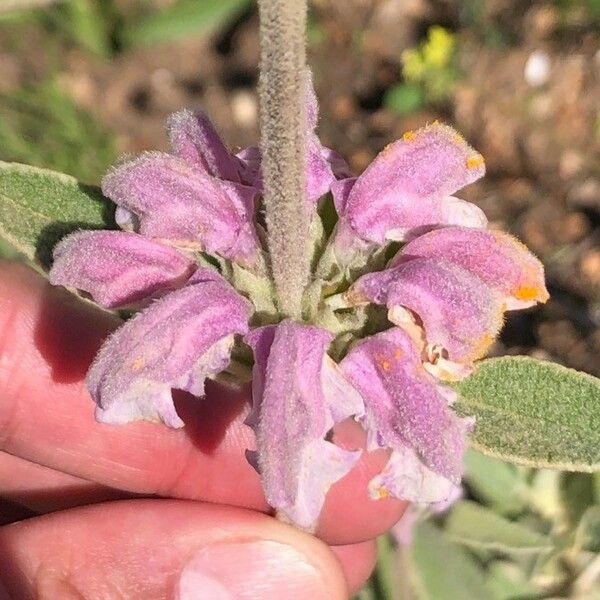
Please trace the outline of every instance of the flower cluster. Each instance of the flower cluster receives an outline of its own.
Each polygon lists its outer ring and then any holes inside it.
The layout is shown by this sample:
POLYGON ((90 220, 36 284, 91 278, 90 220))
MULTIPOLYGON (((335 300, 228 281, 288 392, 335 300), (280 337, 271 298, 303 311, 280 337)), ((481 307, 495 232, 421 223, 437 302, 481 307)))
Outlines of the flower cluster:
POLYGON ((435 122, 386 147, 360 177, 353 177, 340 155, 322 146, 316 135, 317 105, 313 91, 307 94, 307 146, 306 201, 312 216, 314 277, 305 291, 303 322, 279 317, 269 281, 269 259, 261 217, 261 157, 256 146, 232 154, 203 114, 183 110, 168 121, 172 153, 151 152, 118 164, 103 180, 103 192, 117 204, 116 219, 122 231, 79 231, 62 240, 55 250, 51 282, 84 291, 103 307, 136 311, 103 345, 88 374, 88 388, 97 406, 96 417, 104 423, 124 423, 139 419, 159 420, 172 427, 182 427, 171 397, 174 388, 202 396, 206 380, 253 356, 253 406, 246 423, 255 431, 257 450, 247 454, 261 476, 266 498, 282 517, 308 530, 314 528, 328 489, 354 466, 362 452, 343 449, 330 440, 332 427, 349 417, 360 421, 367 433, 367 449, 390 449, 388 465, 369 484, 372 498, 392 496, 422 503, 442 502, 456 492, 462 473, 462 458, 472 421, 455 414, 451 407, 455 394, 445 381, 466 377, 497 335, 505 311, 547 301, 542 265, 515 238, 489 229, 481 209, 451 195, 484 174, 484 160, 453 129, 435 122))

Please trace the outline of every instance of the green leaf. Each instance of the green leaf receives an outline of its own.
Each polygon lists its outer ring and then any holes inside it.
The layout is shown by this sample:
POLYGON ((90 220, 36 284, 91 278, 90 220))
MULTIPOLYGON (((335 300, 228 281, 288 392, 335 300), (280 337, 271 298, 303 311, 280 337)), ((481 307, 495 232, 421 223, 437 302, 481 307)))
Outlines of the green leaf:
POLYGON ((0 162, 0 236, 30 259, 46 267, 50 266, 52 249, 58 240, 67 234, 78 229, 115 228, 113 206, 101 193, 97 187, 80 184, 74 177, 52 171, 20 164, 0 162))
POLYGON ((510 553, 537 553, 552 549, 551 543, 546 537, 519 524, 511 521, 476 503, 468 501, 464 501, 455 505, 448 516, 445 526, 445 532, 453 539, 471 547, 510 553))
POLYGON ((117 157, 116 147, 111 135, 86 111, 77 106, 72 97, 64 91, 56 78, 50 78, 0 94, 0 160, 25 163, 70 174, 83 181, 96 182, 117 157))
POLYGON ((594 499, 596 504, 600 505, 600 472, 597 472, 593 474, 594 499))
POLYGON ((465 456, 466 479, 473 495, 484 502, 491 505, 499 512, 503 514, 510 514, 517 513, 525 508, 527 487, 515 466, 472 450, 469 450, 465 456))
POLYGON ((423 106, 425 100, 423 91, 420 85, 412 83, 402 83, 394 86, 387 90, 384 99, 384 104, 393 111, 401 115, 409 114, 419 109, 423 106))
POLYGON ((534 512, 538 513, 544 518, 553 521, 561 521, 564 517, 564 507, 563 494, 561 487, 564 477, 564 473, 555 470, 539 469, 532 473, 530 485, 530 490, 528 496, 529 503, 534 512))
POLYGON ((594 504, 594 483, 592 478, 589 474, 581 473, 564 473, 561 477, 560 496, 563 506, 564 515, 568 520, 569 524, 574 527, 581 519, 585 511, 594 504))
POLYGON ((493 596, 501 600, 512 600, 528 598, 535 598, 539 597, 538 592, 533 584, 529 582, 522 570, 518 568, 515 564, 507 562, 498 561, 491 564, 487 567, 488 585, 492 592, 493 596))
POLYGON ((491 600, 490 592, 486 586, 484 571, 477 561, 461 546, 447 539, 442 532, 429 522, 423 522, 415 527, 413 542, 410 549, 409 560, 409 576, 420 600, 491 600))
POLYGON ((585 511, 577 528, 576 533, 576 548, 595 553, 600 553, 600 507, 596 506, 592 506, 585 511))
POLYGON ((99 56, 104 57, 108 56, 110 51, 107 23, 104 21, 102 11, 99 3, 93 0, 71 0, 63 6, 67 18, 65 26, 69 33, 77 43, 87 50, 99 56))
POLYGON ((171 6, 158 12, 153 13, 129 27, 125 33, 125 39, 131 45, 148 45, 177 39, 193 33, 198 34, 210 31, 233 18, 249 5, 249 0, 180 0, 171 6))
POLYGON ((385 534, 377 539, 378 560, 375 573, 374 572, 375 586, 382 598, 391 599, 395 596, 394 591, 398 586, 397 558, 393 549, 389 535, 385 534))
POLYGON ((548 362, 542 362, 526 357, 502 357, 482 361, 470 377, 453 385, 460 395, 455 407, 461 414, 475 416, 477 420, 471 439, 473 447, 485 454, 523 465, 575 471, 591 472, 600 469, 600 380, 589 375, 548 362))

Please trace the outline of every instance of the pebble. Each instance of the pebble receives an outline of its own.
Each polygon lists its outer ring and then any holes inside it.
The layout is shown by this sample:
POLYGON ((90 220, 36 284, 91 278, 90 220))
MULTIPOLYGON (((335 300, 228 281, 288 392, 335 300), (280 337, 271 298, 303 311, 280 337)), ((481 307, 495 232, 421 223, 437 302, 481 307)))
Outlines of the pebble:
POLYGON ((526 62, 524 72, 525 81, 532 87, 539 87, 548 82, 550 73, 551 63, 549 55, 545 52, 540 50, 536 50, 530 54, 526 62))
POLYGON ((234 93, 231 99, 231 107, 234 118, 237 123, 244 127, 255 127, 258 117, 258 107, 255 95, 248 91, 242 90, 234 93))

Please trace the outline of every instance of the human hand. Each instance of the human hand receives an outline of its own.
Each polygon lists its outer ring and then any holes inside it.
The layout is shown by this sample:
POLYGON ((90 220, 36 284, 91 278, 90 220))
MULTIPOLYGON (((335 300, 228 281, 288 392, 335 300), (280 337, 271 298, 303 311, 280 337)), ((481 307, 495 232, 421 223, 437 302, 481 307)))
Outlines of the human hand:
MULTIPOLYGON (((370 501, 366 491, 367 481, 383 468, 388 455, 382 451, 365 455, 352 472, 333 486, 324 507, 316 538, 271 518, 256 474, 243 455, 253 442, 252 433, 243 423, 248 408, 249 396, 208 383, 205 399, 176 395, 176 406, 187 427, 173 431, 159 424, 142 422, 119 426, 97 424, 84 382, 86 371, 103 338, 119 324, 117 319, 46 283, 39 275, 19 264, 1 263, 0 268, 0 525, 0 589, 0 599, 123 598, 131 599, 196 598, 210 599, 345 598, 363 584, 375 563, 374 537, 389 528, 401 516, 406 504, 392 499, 370 501)), ((357 424, 348 422, 336 429, 336 441, 353 449, 363 439, 357 424)))

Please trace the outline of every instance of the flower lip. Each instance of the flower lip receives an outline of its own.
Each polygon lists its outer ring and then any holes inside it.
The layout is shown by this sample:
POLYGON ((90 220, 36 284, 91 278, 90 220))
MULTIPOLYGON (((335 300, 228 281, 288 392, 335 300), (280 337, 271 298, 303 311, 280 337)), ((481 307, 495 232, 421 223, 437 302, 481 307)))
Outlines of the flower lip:
POLYGON ((348 472, 360 457, 360 451, 352 452, 340 448, 324 438, 336 423, 354 414, 362 414, 362 401, 335 364, 325 353, 333 335, 318 327, 286 320, 276 325, 255 329, 245 338, 254 351, 253 410, 247 422, 254 428, 257 438, 256 462, 260 473, 268 502, 277 510, 279 515, 308 530, 313 530, 329 487, 348 472))
POLYGON ((171 394, 172 388, 181 389, 196 395, 203 395, 204 380, 217 374, 227 366, 235 334, 245 334, 248 330, 247 322, 252 312, 250 303, 239 295, 225 280, 209 269, 198 269, 191 284, 158 300, 121 326, 103 345, 87 375, 88 390, 98 406, 96 414, 99 420, 110 423, 124 423, 139 419, 160 420, 175 428, 183 425, 175 411, 171 394))
POLYGON ((120 308, 144 302, 182 286, 196 269, 195 262, 173 248, 134 233, 119 231, 91 231, 75 232, 62 240, 54 249, 54 262, 48 278, 52 284, 73 287, 90 294, 95 301, 107 308, 120 308))
POLYGON ((426 226, 430 228, 444 224, 464 224, 470 226, 481 226, 487 223, 481 211, 473 205, 451 198, 451 194, 481 177, 485 171, 483 160, 452 128, 439 124, 433 124, 421 129, 386 147, 356 181, 348 192, 346 200, 339 200, 337 204, 343 208, 343 215, 358 235, 365 240, 381 244, 387 239, 402 239, 412 229, 426 226))
POLYGON ((440 346, 446 350, 451 360, 468 364, 481 357, 491 344, 502 323, 503 304, 498 293, 486 285, 476 276, 461 267, 440 257, 410 260, 390 269, 362 276, 354 285, 355 292, 378 304, 384 304, 390 309, 402 307, 415 313, 422 321, 427 343, 432 346, 440 346))
POLYGON ((508 309, 526 308, 540 302, 546 302, 549 296, 544 282, 544 270, 540 261, 517 239, 503 232, 454 226, 435 230, 425 234, 408 243, 390 262, 389 267, 397 266, 414 258, 441 257, 463 268, 480 278, 484 284, 498 291, 503 297, 508 309))
POLYGON ((419 350, 406 332, 395 327, 360 341, 340 363, 342 371, 362 396, 365 404, 365 415, 362 420, 369 434, 369 449, 381 447, 392 449, 393 454, 384 471, 371 482, 371 493, 375 497, 388 494, 417 501, 422 498, 432 501, 442 500, 459 481, 462 473, 462 456, 466 448, 466 438, 471 422, 454 415, 448 405, 454 396, 452 390, 441 385, 423 369, 419 350))
POLYGON ((123 163, 112 169, 105 177, 102 184, 103 192, 121 207, 136 215, 139 222, 139 233, 149 237, 170 239, 175 241, 200 243, 206 252, 218 254, 247 264, 258 258, 260 252, 258 239, 253 225, 255 189, 244 185, 220 180, 201 172, 180 158, 160 152, 150 152, 123 163))
POLYGON ((219 179, 240 183, 239 162, 224 144, 207 115, 201 111, 182 110, 174 114, 168 119, 167 130, 173 151, 178 156, 190 163, 195 165, 207 174, 219 179))

